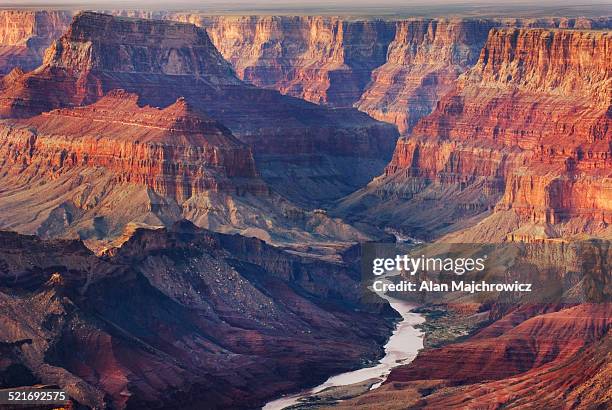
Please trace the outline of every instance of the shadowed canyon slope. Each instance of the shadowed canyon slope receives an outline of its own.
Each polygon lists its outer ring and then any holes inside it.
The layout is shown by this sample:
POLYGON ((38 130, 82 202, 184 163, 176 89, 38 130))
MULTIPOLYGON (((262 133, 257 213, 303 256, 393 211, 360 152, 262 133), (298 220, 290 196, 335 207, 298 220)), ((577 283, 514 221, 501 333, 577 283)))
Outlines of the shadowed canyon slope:
POLYGON ((359 275, 344 266, 296 257, 268 246, 259 240, 212 233, 182 221, 169 229, 156 231, 138 230, 120 250, 111 256, 97 258, 78 241, 42 241, 33 237, 0 231, 0 309, 3 313, 0 328, 2 356, 0 375, 4 387, 38 383, 60 385, 79 403, 94 408, 140 408, 163 407, 201 408, 206 403, 216 409, 252 408, 266 399, 306 383, 320 382, 329 374, 358 366, 365 357, 373 358, 381 353, 380 345, 391 331, 390 317, 384 320, 384 311, 367 313, 359 303, 359 275))
POLYGON ((357 187, 381 169, 385 158, 390 157, 397 134, 393 127, 375 121, 354 109, 331 110, 280 94, 274 91, 255 88, 240 81, 210 41, 205 31, 189 24, 150 20, 135 20, 94 13, 80 13, 74 20, 68 32, 49 48, 42 66, 31 72, 5 80, 0 97, 0 110, 5 117, 28 117, 54 108, 92 103, 113 89, 121 89, 138 94, 141 104, 164 107, 182 97, 199 110, 224 124, 240 140, 251 146, 263 178, 290 197, 303 201, 333 199, 357 187))
POLYGON ((499 240, 507 236, 519 238, 562 236, 585 232, 605 236, 610 222, 612 201, 610 180, 612 167, 611 140, 612 61, 608 58, 612 39, 610 32, 536 29, 492 29, 476 65, 458 79, 456 86, 443 97, 432 114, 422 119, 409 136, 399 140, 394 155, 384 174, 340 204, 340 213, 369 219, 375 223, 387 223, 418 236, 430 237, 471 225, 494 210, 491 216, 465 233, 462 239, 499 240))
POLYGON ((45 49, 66 30, 70 22, 71 12, 56 11, 0 10, 0 75, 4 75, 17 67, 24 71, 32 70, 41 64, 45 49))
POLYGON ((43 65, 31 72, 4 77, 0 99, 5 120, 0 145, 5 153, 2 178, 7 182, 0 201, 3 227, 51 237, 63 233, 85 239, 101 240, 120 236, 123 228, 130 223, 163 226, 185 216, 200 226, 223 231, 240 232, 281 244, 303 242, 306 249, 313 242, 360 240, 365 236, 338 220, 327 217, 324 212, 305 211, 278 194, 309 204, 339 197, 379 173, 398 136, 392 126, 375 121, 354 109, 332 110, 242 83, 211 43, 205 31, 189 24, 164 21, 124 19, 96 13, 77 14, 68 32, 48 49, 43 65))
POLYGON ((109 246, 108 239, 119 239, 136 226, 165 226, 183 218, 188 218, 201 226, 225 232, 240 232, 275 243, 288 244, 300 243, 307 248, 309 244, 363 239, 363 235, 354 229, 321 213, 304 211, 271 191, 269 187, 259 176, 250 148, 233 136, 229 130, 216 121, 197 111, 183 98, 163 109, 138 106, 138 95, 116 90, 110 92, 92 105, 54 110, 28 119, 6 121, 1 132, 0 150, 4 159, 0 166, 5 184, 0 201, 1 221, 4 227, 51 238, 59 236, 89 239, 92 247, 109 246))

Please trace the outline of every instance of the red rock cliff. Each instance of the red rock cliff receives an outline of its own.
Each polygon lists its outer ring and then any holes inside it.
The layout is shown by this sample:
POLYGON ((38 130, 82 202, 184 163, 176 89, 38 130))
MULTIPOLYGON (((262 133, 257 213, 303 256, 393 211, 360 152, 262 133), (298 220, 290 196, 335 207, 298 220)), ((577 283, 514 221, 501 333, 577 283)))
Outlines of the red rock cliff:
POLYGON ((401 132, 409 131, 420 118, 430 113, 438 100, 452 88, 457 77, 473 65, 476 61, 490 29, 499 23, 487 20, 419 20, 398 21, 395 38, 389 47, 385 64, 373 71, 372 80, 355 106, 378 119, 396 124, 401 132))
POLYGON ((104 167, 112 172, 117 183, 125 182, 145 185, 161 195, 173 198, 180 202, 205 191, 256 192, 266 192, 267 188, 258 177, 250 149, 235 138, 226 128, 192 109, 183 99, 162 110, 148 107, 138 107, 136 95, 118 91, 110 94, 93 105, 71 109, 60 109, 17 123, 15 127, 5 128, 0 146, 9 163, 3 164, 13 173, 25 172, 38 175, 46 175, 51 178, 77 167, 104 167))
POLYGON ((417 193, 423 192, 423 185, 428 186, 429 192, 416 197, 418 201, 445 201, 453 210, 447 223, 454 224, 466 205, 485 211, 496 204, 496 211, 512 211, 521 221, 494 222, 498 232, 515 229, 517 224, 556 224, 576 221, 566 226, 566 233, 606 229, 612 218, 612 200, 610 186, 612 159, 610 144, 612 137, 612 61, 609 57, 612 38, 609 32, 595 31, 532 29, 492 29, 476 65, 459 78, 457 85, 443 97, 432 114, 422 119, 415 127, 411 135, 399 141, 394 156, 383 177, 369 187, 370 192, 395 191, 409 183, 417 193), (490 183, 474 188, 484 180, 494 183, 497 194, 484 198, 490 191, 490 183), (451 186, 459 190, 454 197, 447 195, 451 186))
POLYGON ((5 74, 15 67, 19 67, 27 72, 41 64, 45 48, 54 40, 60 37, 69 25, 71 13, 60 11, 35 11, 13 10, 0 11, 0 74, 5 74))

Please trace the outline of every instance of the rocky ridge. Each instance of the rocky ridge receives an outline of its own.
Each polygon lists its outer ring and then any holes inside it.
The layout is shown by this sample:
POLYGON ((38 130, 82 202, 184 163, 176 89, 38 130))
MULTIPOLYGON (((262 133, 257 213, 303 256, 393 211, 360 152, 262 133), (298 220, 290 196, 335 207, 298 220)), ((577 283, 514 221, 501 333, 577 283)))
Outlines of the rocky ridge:
POLYGON ((359 306, 358 275, 341 265, 300 258, 270 247, 255 239, 215 234, 182 222, 167 230, 137 230, 117 253, 97 258, 78 241, 47 241, 0 231, 0 309, 3 313, 0 328, 3 356, 0 366, 0 379, 61 386, 78 405, 100 408, 116 408, 162 406, 173 407, 199 403, 214 403, 215 409, 242 408, 263 403, 267 398, 306 384, 319 382, 329 374, 360 365, 363 360, 381 355, 379 345, 391 331, 391 316, 381 320, 381 312, 356 310, 359 306), (338 352, 339 342, 345 347, 338 352), (260 259, 253 259, 253 250, 260 259))
POLYGON ((88 240, 88 245, 97 250, 120 245, 127 230, 140 226, 158 227, 167 226, 186 217, 201 226, 225 232, 239 232, 274 243, 297 247, 307 252, 314 246, 326 254, 344 243, 365 238, 363 234, 339 220, 330 218, 325 213, 305 211, 272 191, 259 175, 250 148, 235 138, 227 128, 196 110, 183 99, 163 109, 139 105, 137 95, 118 90, 112 91, 92 105, 54 110, 28 119, 6 121, 0 135, 0 149, 4 159, 0 164, 5 188, 0 203, 2 214, 0 222, 4 227, 49 238, 66 237, 88 240))

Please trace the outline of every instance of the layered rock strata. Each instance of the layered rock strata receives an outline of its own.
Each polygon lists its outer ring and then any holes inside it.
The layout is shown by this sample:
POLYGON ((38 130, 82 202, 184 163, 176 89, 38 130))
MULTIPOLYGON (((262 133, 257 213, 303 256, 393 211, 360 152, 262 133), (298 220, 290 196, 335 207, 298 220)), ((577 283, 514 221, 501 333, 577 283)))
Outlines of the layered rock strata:
POLYGON ((33 69, 41 64, 45 49, 49 46, 52 41, 60 37, 70 24, 71 13, 62 11, 38 11, 16 10, 2 10, 0 14, 0 76, 10 72, 13 68, 18 67, 25 71, 33 69))
POLYGON ((372 80, 355 106, 377 119, 396 124, 401 133, 409 132, 419 119, 431 112, 442 96, 452 89, 458 76, 474 65, 487 38, 489 30, 500 23, 488 20, 421 20, 398 21, 395 37, 389 46, 386 62, 372 72, 372 80))
POLYGON ((205 26, 213 42, 225 58, 231 62, 240 78, 255 85, 269 88, 316 103, 337 107, 351 107, 359 98, 370 79, 370 71, 384 63, 387 53, 387 48, 395 32, 395 23, 380 20, 354 21, 328 17, 295 17, 275 16, 232 17, 190 18, 201 25, 205 26))
POLYGON ((138 96, 120 90, 112 91, 92 105, 54 110, 28 119, 5 121, 0 132, 1 176, 4 188, 0 196, 0 223, 3 227, 47 237, 75 237, 88 240, 88 245, 97 250, 120 245, 125 233, 139 226, 169 226, 176 220, 188 218, 200 226, 225 232, 238 232, 274 243, 295 246, 309 253, 314 247, 325 254, 344 243, 365 238, 363 234, 339 220, 330 218, 323 212, 310 212, 300 208, 273 192, 259 175, 250 148, 233 136, 227 128, 198 111, 182 98, 164 109, 139 106, 138 96))
POLYGON ((0 99, 0 111, 4 117, 27 117, 56 108, 93 103, 114 88, 138 94, 142 104, 165 107, 182 97, 196 108, 227 126, 236 137, 252 147, 263 177, 287 195, 304 202, 334 199, 371 178, 390 154, 397 134, 392 127, 375 121, 353 109, 331 110, 245 84, 236 77, 231 67, 214 47, 204 30, 189 24, 165 21, 137 20, 92 13, 82 13, 76 16, 67 33, 49 48, 42 66, 29 73, 11 76, 10 80, 4 81, 0 99), (319 184, 318 180, 326 180, 327 185, 319 184))
POLYGON ((610 338, 609 304, 575 306, 534 316, 528 313, 531 307, 521 308, 510 314, 515 322, 502 331, 485 328, 465 342, 452 344, 442 348, 422 351, 411 364, 394 369, 383 386, 360 397, 341 403, 338 408, 386 409, 424 408, 430 409, 481 406, 494 408, 500 406, 523 407, 562 407, 566 406, 605 407, 610 374, 609 358, 610 338), (515 321, 521 314, 527 313, 527 319, 515 321))
POLYGON ((102 167, 115 174, 117 183, 126 182, 148 186, 157 193, 180 202, 200 193, 208 191, 218 191, 263 193, 269 190, 258 176, 250 149, 234 137, 229 130, 217 122, 193 110, 183 98, 161 110, 137 105, 137 95, 115 90, 92 105, 69 109, 57 109, 33 118, 15 123, 14 128, 5 129, 5 138, 2 144, 5 160, 3 166, 11 173, 17 175, 25 168, 32 171, 28 176, 53 178, 69 169, 85 166, 94 168, 102 167))
MULTIPOLYGON (((604 233, 610 221, 610 175, 612 157, 609 144, 612 138, 610 107, 612 84, 609 53, 611 38, 609 32, 530 29, 492 29, 475 67, 461 76, 456 86, 442 98, 434 112, 420 121, 409 136, 399 141, 393 158, 383 175, 363 190, 346 199, 341 207, 346 213, 365 205, 381 221, 395 218, 401 224, 404 210, 418 210, 419 204, 428 203, 431 209, 447 209, 447 216, 429 231, 418 229, 415 214, 406 215, 405 228, 428 235, 459 227, 456 219, 485 216, 495 209, 489 233, 482 226, 476 235, 483 239, 504 239, 505 235, 523 225, 559 226, 561 230, 550 229, 551 236, 583 232, 604 233)), ((428 210, 421 210, 419 215, 427 219, 428 210)))

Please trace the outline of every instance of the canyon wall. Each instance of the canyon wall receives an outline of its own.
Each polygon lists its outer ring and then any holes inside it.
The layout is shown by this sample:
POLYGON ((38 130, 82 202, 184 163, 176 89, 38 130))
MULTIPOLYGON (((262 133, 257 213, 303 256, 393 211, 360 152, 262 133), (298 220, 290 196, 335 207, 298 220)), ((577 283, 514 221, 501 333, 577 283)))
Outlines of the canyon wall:
POLYGON ((196 110, 182 98, 164 109, 138 106, 138 95, 115 89, 91 105, 53 110, 28 119, 5 121, 0 131, 1 179, 5 188, 0 197, 0 226, 45 237, 77 237, 88 241, 88 246, 98 251, 120 245, 136 226, 167 226, 185 217, 202 226, 225 232, 239 232, 264 239, 271 243, 295 246, 328 254, 325 248, 365 238, 360 232, 338 220, 327 217, 324 213, 310 212, 298 207, 275 193, 260 177, 250 148, 233 136, 227 128, 196 110))
POLYGON ((554 28, 573 29, 608 29, 612 27, 612 18, 515 18, 493 19, 463 18, 448 19, 362 20, 326 17, 260 16, 239 17, 235 16, 208 16, 192 13, 168 13, 164 18, 190 22, 206 28, 213 42, 227 60, 231 62, 239 77, 258 86, 276 89, 283 93, 317 103, 338 107, 353 105, 373 117, 396 125, 402 133, 409 132, 419 119, 432 112, 440 98, 449 91, 458 76, 474 65, 487 38, 489 29, 496 27, 554 28))
POLYGON ((171 105, 179 98, 183 98, 197 110, 221 122, 240 140, 252 148, 262 177, 291 199, 317 206, 319 200, 333 200, 353 190, 382 170, 393 149, 397 136, 393 127, 376 121, 354 109, 332 110, 282 95, 276 91, 257 88, 241 81, 211 42, 204 30, 193 25, 171 21, 139 20, 94 13, 82 13, 75 17, 70 29, 48 49, 42 66, 29 73, 13 73, 3 80, 0 95, 0 114, 5 117, 28 117, 57 108, 92 103, 116 88, 138 95, 140 103, 160 107, 171 105), (322 178, 330 182, 327 186, 316 182, 322 178), (293 175, 287 175, 288 167, 293 169, 293 175))
POLYGON ((432 111, 437 101, 453 87, 458 76, 474 65, 486 40, 489 30, 500 23, 487 20, 466 20, 462 19, 450 20, 421 20, 401 21, 397 23, 396 35, 389 47, 385 64, 372 71, 372 80, 355 106, 377 119, 396 124, 401 133, 409 132, 418 120, 432 111))
POLYGON ((267 187, 258 177, 251 150, 238 140, 222 125, 193 111, 183 99, 162 110, 146 107, 138 107, 136 95, 114 90, 93 105, 70 109, 58 109, 5 128, 0 146, 5 159, 2 165, 11 174, 20 174, 26 167, 30 177, 55 178, 57 174, 76 167, 103 167, 114 173, 117 183, 125 182, 146 185, 159 194, 180 202, 205 191, 267 192, 267 187))
POLYGON ((19 67, 25 71, 33 69, 41 64, 44 51, 53 40, 59 38, 68 27, 72 13, 65 11, 38 11, 16 10, 1 10, 0 15, 0 75, 8 73, 15 67, 19 67))
POLYGON ((198 23, 206 28, 213 42, 226 59, 231 62, 240 78, 257 86, 277 89, 282 93, 305 99, 312 102, 337 107, 350 107, 357 100, 370 80, 370 72, 385 61, 388 46, 395 32, 395 23, 377 20, 365 21, 353 21, 330 17, 288 17, 280 16, 254 17, 217 17, 203 18, 198 23))
POLYGON ((609 363, 610 336, 609 303, 554 308, 539 306, 521 306, 491 325, 471 335, 468 339, 439 348, 422 350, 411 364, 393 369, 386 382, 379 388, 354 399, 342 402, 337 408, 344 409, 356 408, 394 410, 409 408, 433 409, 467 407, 533 407, 544 408, 569 406, 604 407, 607 400, 608 380, 611 375, 609 363))
POLYGON ((495 211, 488 220, 489 227, 475 226, 471 234, 487 241, 497 234, 497 240, 523 225, 558 225, 563 232, 572 235, 583 231, 604 233, 610 223, 612 198, 610 194, 612 122, 610 104, 612 93, 612 72, 609 54, 612 38, 609 32, 548 29, 493 28, 475 66, 459 78, 456 84, 439 102, 434 112, 420 121, 409 136, 399 141, 393 158, 383 175, 366 188, 345 199, 339 209, 348 214, 367 203, 372 220, 384 221, 405 211, 404 227, 426 236, 459 228, 463 220, 474 218, 471 224, 495 211), (419 210, 419 205, 427 204, 441 216, 429 230, 416 225, 419 217, 429 221, 427 208, 419 210))

